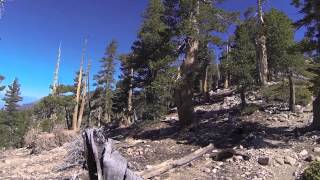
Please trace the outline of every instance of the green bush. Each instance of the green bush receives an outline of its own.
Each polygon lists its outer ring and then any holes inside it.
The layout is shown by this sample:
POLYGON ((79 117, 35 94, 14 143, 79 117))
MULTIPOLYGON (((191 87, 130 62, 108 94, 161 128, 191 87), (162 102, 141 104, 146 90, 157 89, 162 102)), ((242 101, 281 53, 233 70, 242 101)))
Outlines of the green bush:
POLYGON ((26 132, 29 125, 30 120, 30 116, 31 116, 29 111, 23 111, 15 112, 12 114, 10 114, 4 111, 0 111, 0 147, 21 147, 23 144, 23 137, 26 132))
MULTIPOLYGON (((285 81, 278 84, 268 86, 262 89, 262 93, 265 98, 266 98, 267 102, 289 102, 289 96, 290 94, 289 85, 287 81, 285 81)), ((295 87, 296 89, 296 104, 304 105, 305 106, 311 102, 312 98, 312 93, 309 89, 309 84, 305 82, 300 81, 296 81, 295 87)))
POLYGON ((320 180, 320 162, 318 161, 311 163, 311 165, 304 171, 303 178, 305 180, 320 180))
POLYGON ((242 116, 247 115, 251 115, 252 114, 260 108, 259 106, 252 104, 251 104, 247 106, 242 109, 241 110, 241 114, 242 116))
POLYGON ((54 125, 53 121, 49 119, 44 119, 40 121, 40 127, 43 132, 48 132, 48 133, 52 132, 54 125))

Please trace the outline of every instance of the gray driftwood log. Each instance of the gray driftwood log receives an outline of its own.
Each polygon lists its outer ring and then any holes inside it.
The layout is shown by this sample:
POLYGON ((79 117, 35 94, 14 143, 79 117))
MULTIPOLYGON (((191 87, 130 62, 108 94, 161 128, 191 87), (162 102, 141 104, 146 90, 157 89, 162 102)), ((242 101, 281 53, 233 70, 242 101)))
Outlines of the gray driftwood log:
POLYGON ((128 164, 126 159, 122 156, 121 156, 119 152, 113 149, 113 139, 105 139, 97 130, 93 129, 86 129, 84 132, 84 138, 86 151, 86 155, 89 173, 90 180, 142 180, 142 178, 136 175, 128 168, 128 164))

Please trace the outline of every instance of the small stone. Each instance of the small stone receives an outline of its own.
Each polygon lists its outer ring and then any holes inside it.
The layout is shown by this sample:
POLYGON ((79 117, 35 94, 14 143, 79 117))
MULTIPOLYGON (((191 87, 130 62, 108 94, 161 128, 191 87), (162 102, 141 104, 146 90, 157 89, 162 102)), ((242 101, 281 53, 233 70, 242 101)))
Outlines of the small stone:
POLYGON ((291 166, 295 165, 296 161, 297 160, 289 156, 286 156, 284 159, 284 163, 286 164, 293 165, 291 166))
POLYGON ((300 157, 304 157, 308 155, 308 151, 306 150, 302 150, 299 154, 300 157))
POLYGON ((305 160, 305 161, 310 162, 314 161, 315 159, 316 158, 312 155, 309 155, 305 160))
POLYGON ((217 169, 215 167, 212 171, 213 174, 217 173, 217 169))
POLYGON ((225 163, 221 161, 220 161, 218 163, 217 161, 217 166, 221 166, 225 163))
POLYGON ((243 156, 235 156, 233 157, 234 161, 242 161, 243 160, 243 156))
POLYGON ((316 153, 320 153, 320 147, 316 147, 312 150, 316 153))
POLYGON ((258 163, 261 165, 265 166, 269 165, 270 161, 270 158, 268 157, 259 157, 258 159, 258 163))
POLYGON ((315 156, 315 161, 319 161, 320 163, 320 157, 318 155, 316 158, 315 156))
POLYGON ((284 163, 284 159, 282 158, 275 158, 275 160, 278 164, 283 165, 284 163))
POLYGON ((203 172, 210 173, 212 171, 208 168, 204 168, 203 171, 203 172))

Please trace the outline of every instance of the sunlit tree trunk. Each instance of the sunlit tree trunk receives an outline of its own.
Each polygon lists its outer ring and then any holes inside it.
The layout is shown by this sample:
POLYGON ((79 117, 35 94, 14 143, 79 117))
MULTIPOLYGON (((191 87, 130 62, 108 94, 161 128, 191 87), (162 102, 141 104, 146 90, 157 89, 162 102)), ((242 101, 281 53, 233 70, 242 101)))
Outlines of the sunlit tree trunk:
MULTIPOLYGON (((194 79, 193 81, 194 73, 194 69, 195 69, 197 53, 199 48, 199 40, 196 36, 194 37, 188 37, 186 40, 186 48, 185 55, 186 53, 185 59, 181 66, 181 80, 178 85, 175 96, 178 112, 179 120, 182 126, 186 126, 192 124, 194 117, 193 91, 194 87, 194 79)), ((196 7, 195 14, 190 15, 190 20, 198 35, 199 33, 199 29, 197 20, 197 16, 199 13, 199 0, 196 7)))
POLYGON ((289 106, 291 112, 296 112, 296 105, 295 107, 296 103, 295 90, 295 84, 293 79, 293 75, 292 71, 290 71, 288 76, 289 82, 290 93, 289 106))
POLYGON ((208 85, 208 65, 205 69, 204 76, 203 74, 202 81, 202 95, 206 103, 207 101, 208 103, 210 96, 209 98, 208 85))
POLYGON ((130 71, 130 78, 129 82, 130 80, 128 95, 128 110, 127 125, 129 125, 133 123, 134 123, 133 120, 133 104, 132 106, 133 102, 132 104, 133 88, 133 72, 134 74, 133 69, 131 66, 130 71))
POLYGON ((77 128, 80 129, 83 117, 83 115, 85 107, 87 96, 87 85, 88 79, 89 69, 91 65, 89 61, 89 63, 84 77, 83 85, 82 94, 81 100, 81 104, 79 114, 77 125, 77 128))
POLYGON ((55 69, 53 81, 52 88, 52 94, 54 97, 57 93, 58 82, 59 72, 61 57, 61 41, 59 47, 58 52, 57 61, 55 69))
POLYGON ((77 88, 75 102, 75 106, 73 116, 72 126, 72 130, 76 130, 77 128, 78 116, 79 108, 80 96, 81 92, 82 78, 83 65, 83 61, 81 61, 80 69, 79 72, 77 88))
POLYGON ((266 85, 268 80, 268 65, 267 54, 266 41, 266 37, 263 31, 264 25, 263 15, 262 6, 262 0, 257 0, 258 2, 258 9, 259 25, 260 29, 258 35, 257 39, 256 37, 257 53, 257 63, 259 75, 259 79, 262 86, 266 85))

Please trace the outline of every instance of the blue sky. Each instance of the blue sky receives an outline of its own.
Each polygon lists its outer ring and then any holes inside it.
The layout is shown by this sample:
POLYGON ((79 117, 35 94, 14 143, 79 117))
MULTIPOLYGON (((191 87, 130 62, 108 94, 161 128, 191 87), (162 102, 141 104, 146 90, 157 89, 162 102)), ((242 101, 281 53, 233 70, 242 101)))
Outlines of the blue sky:
MULTIPOLYGON (((99 68, 99 59, 103 56, 105 47, 114 37, 119 43, 119 53, 129 52, 132 43, 135 39, 141 23, 141 15, 147 4, 148 0, 9 0, 5 8, 5 13, 0 22, 0 74, 4 75, 7 79, 2 84, 9 85, 16 76, 22 85, 21 89, 26 103, 47 95, 50 91, 49 86, 51 83, 57 54, 57 50, 60 39, 62 42, 62 57, 60 73, 60 83, 64 83, 68 84, 72 83, 74 77, 74 73, 78 70, 81 56, 81 50, 84 37, 88 36, 88 51, 87 56, 93 59, 92 74, 95 74, 99 68)), ((298 10, 289 4, 291 0, 269 0, 265 6, 266 10, 272 7, 282 10, 295 20, 299 18, 298 10)), ((237 11, 243 11, 249 7, 255 5, 256 0, 227 0, 220 6, 228 10, 237 11)), ((303 35, 303 29, 296 34, 296 39, 300 39, 303 35)))

